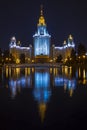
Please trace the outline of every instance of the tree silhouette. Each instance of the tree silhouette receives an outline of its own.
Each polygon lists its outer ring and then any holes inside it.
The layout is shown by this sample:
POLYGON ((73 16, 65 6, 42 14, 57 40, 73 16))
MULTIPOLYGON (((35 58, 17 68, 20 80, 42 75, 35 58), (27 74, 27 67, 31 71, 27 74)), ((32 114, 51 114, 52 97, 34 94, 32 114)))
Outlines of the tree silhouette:
POLYGON ((62 56, 61 54, 57 56, 57 58, 56 62, 62 62, 63 57, 62 56))
POLYGON ((81 43, 78 45, 78 49, 77 52, 78 50, 78 55, 81 56, 85 54, 86 53, 86 49, 84 45, 81 43))
POLYGON ((76 60, 76 52, 73 48, 71 51, 71 56, 69 56, 73 59, 71 60, 76 60))
POLYGON ((21 54, 20 57, 20 61, 21 65, 23 63, 25 63, 25 54, 21 54))

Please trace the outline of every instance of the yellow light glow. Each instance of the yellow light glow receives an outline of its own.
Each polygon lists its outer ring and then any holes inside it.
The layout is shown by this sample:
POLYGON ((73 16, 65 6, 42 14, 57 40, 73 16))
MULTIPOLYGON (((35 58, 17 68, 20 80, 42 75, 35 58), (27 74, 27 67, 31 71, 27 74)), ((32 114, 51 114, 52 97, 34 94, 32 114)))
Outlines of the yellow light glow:
POLYGON ((71 34, 69 36, 70 41, 71 40, 73 39, 73 38, 71 34))
POLYGON ((73 93, 73 89, 70 89, 70 97, 72 97, 73 93))
POLYGON ((56 73, 56 69, 54 67, 53 72, 54 76, 56 73))
POLYGON ((8 59, 9 58, 6 58, 6 62, 8 59))
POLYGON ((9 66, 9 77, 11 77, 11 68, 9 66))
POLYGON ((62 66, 62 71, 63 75, 65 71, 65 67, 63 66, 62 66))
POLYGON ((32 64, 34 61, 35 60, 32 60, 32 64))
POLYGON ((32 73, 34 73, 34 68, 32 68, 32 73))
POLYGON ((46 25, 45 20, 43 16, 40 16, 38 26, 42 25, 46 25))
POLYGON ((70 67, 70 76, 72 73, 72 67, 70 67))
POLYGON ((65 62, 68 60, 66 57, 65 62))
POLYGON ((30 61, 30 58, 28 58, 28 61, 30 61))
POLYGON ((18 78, 20 75, 20 68, 16 68, 16 74, 18 78))
POLYGON ((50 62, 53 62, 53 60, 50 60, 50 62))
POLYGON ((42 123, 44 121, 46 108, 46 104, 44 103, 40 103, 39 106, 39 111, 42 123))
POLYGON ((52 68, 50 68, 50 74, 52 74, 52 68))
POLYGON ((79 79, 81 76, 81 70, 79 66, 78 75, 79 79))
POLYGON ((20 59, 16 59, 16 64, 19 64, 20 63, 20 59))
POLYGON ((30 75, 30 69, 29 67, 27 71, 28 75, 30 75))
POLYGON ((27 72, 28 72, 26 67, 25 70, 25 77, 27 77, 27 72))
POLYGON ((83 58, 85 58, 85 55, 83 55, 83 58))
POLYGON ((69 67, 65 66, 65 74, 68 75, 68 68, 69 67))
POLYGON ((8 74, 9 72, 8 67, 6 67, 6 76, 8 79, 8 74))
POLYGON ((86 77, 86 73, 84 68, 83 73, 83 77, 85 80, 86 77))
POLYGON ((85 85, 87 82, 87 80, 85 79, 83 79, 83 84, 85 85))

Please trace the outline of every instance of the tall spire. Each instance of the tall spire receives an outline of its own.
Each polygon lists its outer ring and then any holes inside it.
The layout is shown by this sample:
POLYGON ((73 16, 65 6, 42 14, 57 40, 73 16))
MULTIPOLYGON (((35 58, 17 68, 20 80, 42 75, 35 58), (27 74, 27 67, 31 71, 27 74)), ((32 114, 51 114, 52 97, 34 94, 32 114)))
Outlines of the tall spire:
POLYGON ((43 5, 39 6, 41 7, 41 11, 40 12, 42 17, 43 15, 43 5))
POLYGON ((40 8, 41 8, 40 12, 40 16, 38 26, 45 25, 46 26, 45 20, 43 14, 43 5, 41 5, 40 8))

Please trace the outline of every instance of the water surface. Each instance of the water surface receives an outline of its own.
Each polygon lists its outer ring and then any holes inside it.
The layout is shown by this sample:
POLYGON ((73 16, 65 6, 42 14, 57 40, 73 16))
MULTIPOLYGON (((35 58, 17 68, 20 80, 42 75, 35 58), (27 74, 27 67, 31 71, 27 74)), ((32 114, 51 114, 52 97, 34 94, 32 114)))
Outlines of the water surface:
POLYGON ((25 130, 30 128, 47 129, 51 128, 68 129, 77 129, 82 128, 86 129, 87 127, 86 123, 87 121, 87 68, 81 68, 74 69, 71 67, 64 66, 62 67, 55 67, 51 68, 47 67, 37 67, 31 68, 33 67, 27 68, 12 68, 7 66, 6 68, 0 68, 0 123, 1 121, 0 130, 9 129, 23 129, 25 130))

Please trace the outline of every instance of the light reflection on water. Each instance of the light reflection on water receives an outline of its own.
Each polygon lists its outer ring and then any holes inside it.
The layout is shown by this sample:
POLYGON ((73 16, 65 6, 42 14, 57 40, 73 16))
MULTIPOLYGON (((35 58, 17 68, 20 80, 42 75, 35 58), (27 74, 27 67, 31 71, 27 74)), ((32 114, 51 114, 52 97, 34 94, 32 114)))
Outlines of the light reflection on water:
MULTIPOLYGON (((76 88, 76 85, 79 83, 81 83, 85 85, 87 84, 87 71, 84 67, 83 69, 79 67, 75 72, 74 70, 74 76, 72 71, 73 71, 72 67, 62 66, 64 67, 56 68, 38 68, 40 67, 34 68, 16 68, 6 67, 6 68, 1 70, 2 74, 1 73, 2 78, 1 76, 2 81, 1 81, 4 85, 4 87, 8 86, 10 88, 11 92, 11 96, 14 97, 16 96, 17 92, 17 90, 21 91, 21 88, 27 88, 25 87, 31 88, 32 86, 35 90, 37 87, 37 91, 40 89, 42 89, 44 92, 44 88, 46 90, 50 90, 51 92, 51 87, 63 87, 64 89, 64 93, 67 89, 69 92, 71 97, 73 93, 73 92, 76 88)), ((35 96, 36 94, 33 96, 35 96)))
POLYGON ((66 93, 71 97, 72 97, 75 90, 77 86, 77 84, 80 84, 87 85, 87 71, 85 68, 83 69, 79 67, 77 70, 73 71, 73 69, 72 67, 62 66, 64 67, 56 68, 47 68, 43 67, 31 68, 16 68, 6 67, 5 69, 1 69, 0 72, 2 73, 1 76, 2 81, 1 82, 1 86, 5 87, 10 89, 10 95, 12 99, 15 99, 18 93, 19 94, 20 94, 22 90, 27 88, 30 89, 32 88, 32 94, 34 99, 37 103, 38 108, 40 117, 42 122, 44 120, 47 107, 48 101, 49 103, 53 92, 52 91, 53 88, 63 88, 64 92, 65 93, 66 93))
POLYGON ((34 79, 34 87, 33 94, 35 99, 38 103, 39 114, 40 114, 41 119, 42 123, 45 117, 45 114, 47 106, 47 102, 49 101, 51 94, 50 82, 50 78, 49 69, 42 69, 44 68, 40 69, 36 68, 35 70, 34 79))
POLYGON ((75 91, 76 85, 76 81, 75 77, 72 77, 72 67, 68 67, 66 66, 61 68, 63 69, 61 70, 58 68, 56 68, 56 73, 57 71, 56 75, 54 72, 54 86, 59 87, 64 87, 64 91, 65 93, 67 89, 68 91, 70 96, 74 95, 73 94, 74 89, 75 91))

